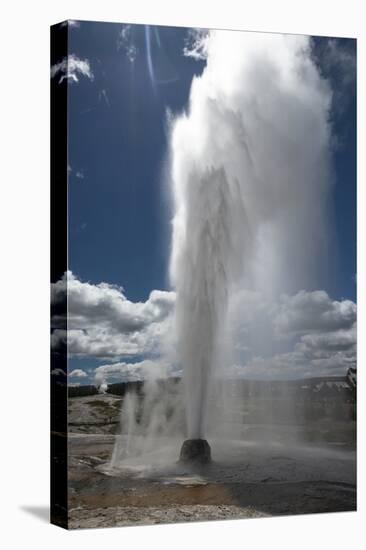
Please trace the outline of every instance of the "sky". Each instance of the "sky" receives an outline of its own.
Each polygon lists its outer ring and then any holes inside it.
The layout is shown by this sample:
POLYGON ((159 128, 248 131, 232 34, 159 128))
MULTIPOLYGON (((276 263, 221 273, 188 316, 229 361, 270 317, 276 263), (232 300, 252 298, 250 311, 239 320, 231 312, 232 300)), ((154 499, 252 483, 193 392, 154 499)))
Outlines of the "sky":
MULTIPOLYGON (((68 86, 69 127, 68 146, 68 194, 69 216, 68 268, 69 304, 69 383, 102 383, 149 376, 153 373, 163 376, 181 373, 170 337, 175 298, 168 276, 171 241, 172 199, 167 183, 169 167, 169 124, 173 118, 187 111, 192 80, 203 73, 206 67, 205 34, 194 29, 139 25, 69 21, 68 60, 62 58, 51 70, 51 77, 68 86)), ((315 37, 311 41, 311 55, 320 75, 329 85, 332 100, 329 114, 332 131, 331 151, 332 175, 331 203, 333 223, 330 268, 320 287, 298 288, 297 292, 269 304, 260 297, 250 311, 252 318, 263 317, 263 310, 272 311, 274 320, 271 329, 277 340, 276 347, 263 353, 254 346, 249 354, 240 337, 244 332, 243 320, 233 330, 236 347, 246 349, 230 367, 233 375, 292 377, 342 374, 355 363, 356 277, 356 45, 354 40, 315 37)), ((60 299, 65 284, 61 280, 53 289, 54 300, 60 299)), ((248 300, 244 289, 235 307, 240 310, 240 300, 248 300)), ((54 341, 65 336, 56 331, 54 341)))

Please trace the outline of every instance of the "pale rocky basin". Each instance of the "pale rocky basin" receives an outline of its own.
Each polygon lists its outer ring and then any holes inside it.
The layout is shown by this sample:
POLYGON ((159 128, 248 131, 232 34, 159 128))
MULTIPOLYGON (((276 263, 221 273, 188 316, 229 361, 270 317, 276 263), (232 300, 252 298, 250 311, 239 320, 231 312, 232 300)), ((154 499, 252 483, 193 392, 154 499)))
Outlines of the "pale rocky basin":
MULTIPOLYGON (((213 464, 193 468, 177 463, 181 441, 161 440, 154 449, 138 458, 134 457, 126 458, 118 467, 110 468, 110 459, 116 436, 109 434, 79 434, 69 434, 69 528, 82 528, 173 522, 213 520, 324 512, 349 511, 356 509, 356 469, 355 450, 347 443, 316 445, 289 444, 248 441, 211 441, 213 464)), ((124 445, 124 436, 119 436, 119 444, 124 445)))

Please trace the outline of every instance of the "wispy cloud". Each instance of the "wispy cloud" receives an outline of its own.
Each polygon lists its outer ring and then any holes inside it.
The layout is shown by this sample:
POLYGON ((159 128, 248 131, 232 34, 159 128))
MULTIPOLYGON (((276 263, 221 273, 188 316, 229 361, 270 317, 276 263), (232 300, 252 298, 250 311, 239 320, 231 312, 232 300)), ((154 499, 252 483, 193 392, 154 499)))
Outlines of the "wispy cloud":
POLYGON ((60 368, 56 368, 52 370, 51 373, 52 376, 62 377, 66 376, 66 374, 64 370, 60 368))
POLYGON ((80 369, 74 369, 69 373, 69 377, 74 378, 85 378, 87 377, 87 373, 84 370, 80 369))
POLYGON ((75 20, 67 20, 61 23, 61 27, 66 27, 66 26, 75 28, 79 28, 80 26, 80 22, 75 20))
POLYGON ((138 50, 133 40, 131 26, 127 24, 122 26, 118 34, 116 43, 118 51, 122 50, 125 54, 130 62, 130 63, 134 63, 135 60, 138 53, 138 50))
POLYGON ((94 80, 94 76, 90 66, 90 63, 88 59, 83 60, 79 58, 74 54, 71 54, 58 63, 57 63, 51 67, 51 78, 59 77, 59 85, 66 79, 70 81, 75 83, 79 82, 79 76, 84 76, 90 80, 94 80))
POLYGON ((108 96, 106 89, 101 89, 98 96, 99 101, 104 101, 109 108, 110 106, 110 104, 108 96))

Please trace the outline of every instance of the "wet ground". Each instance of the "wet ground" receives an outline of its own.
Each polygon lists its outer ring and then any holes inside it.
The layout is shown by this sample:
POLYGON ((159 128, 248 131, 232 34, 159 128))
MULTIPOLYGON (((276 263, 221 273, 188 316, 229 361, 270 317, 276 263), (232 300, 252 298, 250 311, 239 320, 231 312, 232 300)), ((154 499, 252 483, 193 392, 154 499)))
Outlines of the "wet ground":
MULTIPOLYGON (((192 468, 177 463, 181 441, 162 440, 140 458, 128 458, 114 468, 109 465, 116 436, 110 433, 91 434, 92 433, 69 433, 69 528, 82 528, 226 519, 356 510, 356 460, 354 446, 344 441, 320 444, 285 444, 278 441, 211 441, 213 464, 192 468)), ((128 443, 123 436, 119 436, 119 444, 123 446, 128 443)))

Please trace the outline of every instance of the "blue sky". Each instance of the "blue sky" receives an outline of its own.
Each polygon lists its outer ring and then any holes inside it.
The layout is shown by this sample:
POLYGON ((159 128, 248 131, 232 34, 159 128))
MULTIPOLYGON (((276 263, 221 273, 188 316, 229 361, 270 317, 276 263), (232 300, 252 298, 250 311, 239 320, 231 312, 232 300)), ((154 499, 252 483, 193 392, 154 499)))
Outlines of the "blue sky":
POLYGON ((151 28, 151 54, 154 58, 155 83, 151 79, 148 67, 145 27, 138 25, 131 27, 131 38, 137 50, 134 61, 130 61, 123 44, 119 47, 121 25, 115 24, 84 23, 70 33, 69 49, 81 58, 88 58, 93 68, 94 80, 80 79, 78 86, 70 86, 70 131, 69 138, 70 164, 73 170, 70 176, 69 199, 70 214, 69 267, 82 278, 96 282, 105 281, 122 285, 131 300, 145 300, 152 289, 167 289, 167 271, 170 222, 168 198, 163 189, 163 174, 167 148, 166 123, 166 109, 179 112, 186 106, 192 77, 201 71, 203 64, 181 55, 187 30, 174 28, 151 28), (81 171, 85 178, 77 178, 76 171, 81 171))
MULTIPOLYGON (((123 288, 123 294, 129 301, 147 303, 152 290, 169 291, 168 268, 171 225, 171 208, 164 175, 167 168, 167 113, 176 114, 186 110, 192 78, 204 70, 205 60, 182 55, 190 30, 182 28, 86 22, 69 23, 69 54, 86 63, 87 67, 76 64, 74 73, 68 73, 69 115, 69 267, 77 280, 97 285, 103 282, 123 288)), ((313 55, 322 75, 329 80, 333 93, 331 116, 334 142, 333 150, 334 184, 333 190, 335 235, 338 262, 323 288, 333 300, 356 300, 356 121, 355 66, 356 44, 354 40, 337 40, 320 37, 313 39, 313 55)), ((80 377, 81 384, 93 380, 94 369, 107 362, 105 358, 79 355, 70 357, 70 370, 83 369, 88 375, 80 377)), ((129 360, 133 362, 143 361, 147 355, 136 353, 129 360)), ((118 355, 113 361, 127 360, 118 355)))

